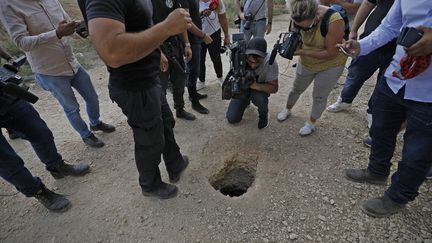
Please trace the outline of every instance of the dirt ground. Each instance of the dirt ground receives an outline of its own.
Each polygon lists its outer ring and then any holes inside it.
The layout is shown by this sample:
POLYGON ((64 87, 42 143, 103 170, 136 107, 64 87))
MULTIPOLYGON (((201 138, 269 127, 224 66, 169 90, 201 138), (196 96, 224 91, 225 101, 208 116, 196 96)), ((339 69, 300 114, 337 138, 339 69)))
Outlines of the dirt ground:
MULTIPOLYGON (((195 121, 177 120, 175 129, 177 141, 183 153, 190 157, 190 164, 178 184, 180 191, 178 197, 170 200, 160 200, 142 197, 138 183, 138 174, 135 166, 131 131, 118 107, 110 101, 107 92, 107 72, 101 62, 98 68, 90 70, 100 101, 102 120, 116 126, 117 131, 112 134, 98 134, 106 143, 105 147, 99 149, 87 148, 69 124, 61 108, 51 95, 34 86, 30 89, 41 98, 35 106, 54 134, 59 151, 69 163, 83 162, 91 162, 91 174, 78 178, 53 179, 36 156, 28 142, 21 140, 10 141, 33 174, 39 176, 49 188, 67 195, 73 205, 67 212, 61 214, 49 212, 34 199, 15 193, 15 188, 0 180, 0 218, 0 242, 428 242, 432 242, 432 183, 427 181, 421 188, 419 196, 404 212, 386 219, 374 219, 362 213, 358 205, 365 199, 382 194, 387 187, 355 184, 344 179, 342 169, 367 166, 369 150, 362 145, 361 140, 367 131, 365 113, 368 98, 373 89, 374 79, 367 81, 351 110, 337 114, 325 112, 318 123, 316 132, 308 137, 301 138, 297 133, 309 115, 312 101, 310 88, 303 94, 293 111, 292 117, 281 123, 276 120, 276 114, 284 107, 289 89, 292 85, 294 70, 285 59, 278 57, 281 74, 279 78, 280 91, 269 99, 270 123, 266 129, 257 130, 258 118, 256 108, 252 106, 246 110, 243 121, 237 125, 229 125, 224 117, 229 101, 222 101, 219 87, 216 82, 211 62, 207 60, 209 83, 204 91, 210 97, 202 102, 210 111, 209 115, 194 114, 198 117, 195 121), (227 179, 249 187, 246 193, 238 197, 225 196, 213 188, 210 181, 220 187, 224 174, 227 179)), ((278 32, 285 30, 287 16, 280 16, 274 20, 273 33, 267 37, 269 51, 272 47, 278 32)), ((330 94, 329 103, 335 101, 342 87, 338 85, 330 94)), ((393 163, 400 158, 402 144, 400 136, 393 163)), ((168 179, 162 162, 161 167, 163 179, 168 179)), ((228 58, 224 56, 225 72, 228 66, 228 58)), ((84 106, 82 105, 83 118, 87 119, 84 106)), ((186 101, 186 109, 191 111, 190 103, 186 101)), ((169 93, 168 98, 172 105, 172 98, 169 93)))

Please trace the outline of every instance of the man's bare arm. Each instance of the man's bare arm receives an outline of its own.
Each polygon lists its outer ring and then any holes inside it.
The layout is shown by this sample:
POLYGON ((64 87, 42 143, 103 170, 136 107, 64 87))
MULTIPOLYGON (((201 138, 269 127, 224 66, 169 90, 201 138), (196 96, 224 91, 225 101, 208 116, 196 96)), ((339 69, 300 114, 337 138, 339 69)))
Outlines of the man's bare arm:
POLYGON ((127 64, 135 62, 147 56, 160 46, 160 44, 170 36, 179 34, 191 27, 191 20, 188 12, 182 9, 177 9, 170 14, 163 22, 159 23, 151 28, 137 33, 127 33, 123 23, 116 20, 105 18, 94 18, 89 21, 89 27, 90 35, 98 53, 101 58, 108 66, 116 68, 127 64))

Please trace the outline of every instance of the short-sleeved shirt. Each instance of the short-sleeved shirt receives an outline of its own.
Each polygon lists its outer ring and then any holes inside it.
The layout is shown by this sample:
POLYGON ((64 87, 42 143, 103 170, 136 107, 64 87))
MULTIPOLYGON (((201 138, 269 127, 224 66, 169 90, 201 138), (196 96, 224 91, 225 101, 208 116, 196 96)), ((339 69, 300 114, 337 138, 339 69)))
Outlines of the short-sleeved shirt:
POLYGON ((267 7, 266 0, 245 0, 243 7, 243 13, 246 15, 250 14, 254 15, 254 19, 257 20, 258 20, 266 18, 267 7))
POLYGON ((258 67, 255 71, 255 72, 258 77, 257 83, 268 83, 274 80, 278 79, 279 70, 278 72, 278 66, 275 60, 272 65, 269 64, 270 54, 267 54, 267 55, 264 59, 263 63, 260 65, 258 67))
MULTIPOLYGON (((389 11, 394 2, 394 0, 366 0, 369 2, 377 6, 375 8, 373 11, 369 16, 365 24, 364 31, 360 36, 360 40, 361 39, 367 36, 371 33, 380 25, 382 21, 389 11)), ((390 42, 384 46, 380 47, 380 51, 389 52, 394 52, 394 51, 396 47, 396 39, 395 39, 390 42)))
MULTIPOLYGON (((347 58, 342 52, 338 52, 336 56, 330 59, 318 59, 313 57, 307 56, 300 56, 300 62, 306 67, 311 70, 318 72, 345 65, 347 58)), ((319 22, 316 27, 308 31, 300 31, 302 38, 302 49, 307 50, 321 51, 326 49, 325 42, 325 37, 322 36, 320 29, 321 22, 319 22)), ((333 22, 338 20, 342 20, 341 16, 337 11, 330 16, 329 20, 329 24, 333 22)))
MULTIPOLYGON (((352 24, 354 20, 356 13, 347 13, 347 14, 349 21, 350 26, 352 26, 352 24)), ((356 4, 360 4, 365 0, 344 0, 344 2, 349 3, 356 4)))
MULTIPOLYGON (((87 17, 88 21, 95 18, 106 18, 116 20, 122 22, 125 26, 127 32, 138 32, 143 31, 152 27, 153 23, 152 17, 153 9, 151 0, 78 0, 80 1, 84 1, 86 7, 84 15, 87 17)), ((159 65, 160 61, 160 53, 157 49, 140 60, 129 64, 124 65, 118 68, 108 67, 108 71, 110 72, 110 85, 120 88, 133 91, 147 89, 155 85, 160 71, 159 65)))
MULTIPOLYGON (((185 0, 163 0, 165 1, 157 0, 152 0, 153 8, 153 19, 154 25, 163 21, 167 18, 169 14, 179 7, 184 5, 185 0)), ((179 41, 179 40, 178 36, 173 36, 167 39, 167 41, 168 41, 175 45, 178 45, 179 41)))
MULTIPOLYGON (((202 28, 202 26, 199 9, 199 0, 185 0, 183 8, 185 8, 189 10, 189 13, 193 23, 200 29, 202 28)), ((190 32, 188 32, 188 37, 190 42, 193 43, 201 43, 203 39, 195 35, 190 32)))

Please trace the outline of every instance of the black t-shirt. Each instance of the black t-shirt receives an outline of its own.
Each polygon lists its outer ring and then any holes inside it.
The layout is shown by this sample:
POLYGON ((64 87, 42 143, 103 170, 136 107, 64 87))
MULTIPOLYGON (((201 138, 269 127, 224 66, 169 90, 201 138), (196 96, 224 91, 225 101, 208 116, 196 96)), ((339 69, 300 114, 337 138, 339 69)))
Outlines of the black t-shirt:
MULTIPOLYGON (((83 15, 89 20, 96 18, 107 18, 119 21, 125 24, 126 32, 139 32, 151 28, 153 25, 152 17, 153 9, 151 0, 77 0, 80 1, 85 1, 85 8, 83 15)), ((156 84, 160 69, 159 65, 160 61, 160 51, 157 49, 142 59, 133 63, 127 64, 117 68, 108 67, 108 71, 110 72, 110 84, 119 88, 133 91, 138 90, 146 89, 156 84)))
MULTIPOLYGON (((365 24, 364 31, 360 36, 360 38, 364 38, 370 34, 380 25, 382 21, 389 11, 394 2, 394 0, 366 0, 373 4, 377 6, 376 7, 370 15, 367 20, 365 24)), ((396 47, 396 39, 395 39, 390 42, 384 46, 380 48, 381 50, 394 52, 394 51, 396 47)))
MULTIPOLYGON (((166 19, 170 13, 181 6, 185 5, 185 0, 152 0, 153 8, 153 20, 154 24, 160 23, 166 19)), ((169 38, 166 40, 170 42, 174 45, 178 45, 179 41, 178 36, 173 36, 169 38)))
MULTIPOLYGON (((189 9, 189 13, 191 17, 193 23, 200 29, 202 28, 202 22, 200 17, 199 6, 199 0, 185 0, 184 3, 185 4, 181 6, 184 8, 185 8, 189 9)), ((195 35, 190 32, 188 32, 188 37, 190 42, 193 43, 201 43, 203 39, 195 35)))

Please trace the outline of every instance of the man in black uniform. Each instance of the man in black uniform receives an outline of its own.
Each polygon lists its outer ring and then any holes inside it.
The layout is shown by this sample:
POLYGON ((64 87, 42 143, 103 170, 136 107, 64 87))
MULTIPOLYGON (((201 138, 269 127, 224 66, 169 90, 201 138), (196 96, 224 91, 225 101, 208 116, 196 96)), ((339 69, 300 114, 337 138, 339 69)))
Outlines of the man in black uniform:
POLYGON ((177 182, 188 163, 187 156, 182 156, 174 137, 173 129, 175 121, 162 90, 159 79, 160 52, 158 48, 169 37, 182 33, 191 27, 191 20, 188 13, 183 9, 177 9, 170 13, 164 21, 154 25, 152 19, 153 10, 151 0, 79 0, 82 7, 84 2, 86 7, 81 9, 88 22, 89 32, 98 53, 107 66, 110 73, 109 84, 109 93, 112 100, 116 102, 128 119, 128 124, 132 127, 135 144, 135 159, 139 174, 139 182, 144 196, 153 196, 163 199, 175 197, 178 191, 177 187, 162 181, 158 166, 163 156, 168 173, 171 182, 177 182))
MULTIPOLYGON (((176 118, 183 118, 187 120, 195 120, 195 116, 192 114, 184 110, 184 97, 183 99, 186 77, 186 75, 184 71, 185 67, 183 59, 183 53, 189 61, 192 57, 191 46, 188 39, 187 32, 186 30, 182 35, 183 41, 180 39, 180 35, 170 37, 165 41, 161 47, 161 51, 168 58, 169 64, 167 71, 162 71, 160 77, 163 88, 163 90, 167 90, 168 82, 172 82, 172 89, 174 104, 174 108, 176 111, 176 118)), ((184 5, 181 0, 168 0, 164 1, 156 0, 152 0, 153 6, 153 20, 155 24, 162 22, 172 11, 179 7, 184 5)))

